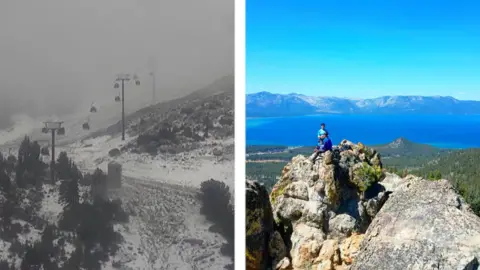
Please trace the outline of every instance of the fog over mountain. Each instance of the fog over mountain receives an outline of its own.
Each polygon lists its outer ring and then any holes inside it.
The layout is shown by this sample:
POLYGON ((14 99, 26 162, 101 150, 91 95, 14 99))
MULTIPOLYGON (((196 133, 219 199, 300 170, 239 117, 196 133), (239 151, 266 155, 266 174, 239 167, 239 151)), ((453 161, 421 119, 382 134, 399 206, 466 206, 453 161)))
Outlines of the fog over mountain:
POLYGON ((36 119, 53 115, 69 114, 88 109, 92 102, 103 104, 113 103, 113 98, 119 91, 112 88, 117 73, 137 73, 141 80, 141 87, 127 87, 126 95, 129 100, 127 107, 132 110, 142 107, 151 100, 152 79, 149 75, 153 63, 156 67, 157 102, 179 97, 204 86, 221 77, 233 73, 234 34, 233 29, 233 1, 213 0, 197 1, 187 0, 165 1, 144 0, 132 1, 125 0, 79 1, 46 0, 42 1, 3 1, 0 6, 0 129, 9 126, 12 115, 24 113, 36 119))

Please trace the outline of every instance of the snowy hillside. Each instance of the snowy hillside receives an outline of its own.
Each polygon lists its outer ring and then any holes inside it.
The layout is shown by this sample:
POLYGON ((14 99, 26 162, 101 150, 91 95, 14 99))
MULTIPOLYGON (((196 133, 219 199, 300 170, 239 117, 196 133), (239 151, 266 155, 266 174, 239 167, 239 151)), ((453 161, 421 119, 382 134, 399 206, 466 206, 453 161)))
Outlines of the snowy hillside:
MULTIPOLYGON (((234 166, 233 157, 233 77, 226 77, 210 86, 184 98, 159 104, 131 114, 127 117, 128 125, 126 140, 122 142, 118 127, 119 114, 116 107, 108 109, 100 107, 97 113, 90 115, 91 131, 81 130, 81 124, 85 117, 85 113, 62 119, 65 123, 67 136, 60 139, 56 154, 64 150, 82 172, 93 172, 97 167, 107 172, 107 165, 111 160, 122 164, 123 184, 120 189, 109 191, 111 198, 119 198, 130 217, 129 223, 115 225, 115 229, 125 239, 116 255, 112 257, 102 269, 221 269, 231 263, 231 259, 221 254, 221 248, 226 241, 220 234, 212 232, 212 225, 200 213, 201 203, 197 196, 201 182, 212 179, 224 182, 229 186, 233 197, 234 166), (171 136, 166 141, 157 131, 167 130, 171 136), (199 122, 199 118, 209 118, 208 123, 199 122), (118 149, 116 156, 109 153, 112 149, 118 149)), ((41 133, 38 128, 33 128, 25 121, 27 128, 6 131, 0 149, 6 157, 9 152, 16 155, 21 138, 27 133, 34 140, 38 140, 41 146, 48 145, 49 136, 41 133)), ((45 185, 49 189, 39 209, 40 216, 54 223, 64 207, 58 203, 58 187, 45 185)), ((38 231, 30 230, 25 239, 39 237, 38 231)), ((8 258, 8 252, 3 251, 0 258, 8 258)), ((0 241, 0 246, 8 247, 9 243, 0 241)), ((48 163, 50 156, 43 156, 43 160, 48 163)))

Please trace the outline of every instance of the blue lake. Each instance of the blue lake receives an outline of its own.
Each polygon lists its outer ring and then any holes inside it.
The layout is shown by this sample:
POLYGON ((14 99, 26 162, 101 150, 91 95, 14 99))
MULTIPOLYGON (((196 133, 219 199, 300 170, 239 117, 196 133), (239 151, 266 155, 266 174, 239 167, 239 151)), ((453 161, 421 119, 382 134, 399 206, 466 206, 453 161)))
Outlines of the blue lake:
POLYGON ((445 148, 459 148, 480 147, 480 115, 314 115, 310 116, 267 118, 247 118, 246 131, 247 145, 286 145, 290 146, 315 145, 317 141, 317 132, 321 123, 324 122, 334 144, 346 139, 356 142, 362 142, 370 145, 388 143, 399 137, 404 137, 414 142, 423 143, 445 148))

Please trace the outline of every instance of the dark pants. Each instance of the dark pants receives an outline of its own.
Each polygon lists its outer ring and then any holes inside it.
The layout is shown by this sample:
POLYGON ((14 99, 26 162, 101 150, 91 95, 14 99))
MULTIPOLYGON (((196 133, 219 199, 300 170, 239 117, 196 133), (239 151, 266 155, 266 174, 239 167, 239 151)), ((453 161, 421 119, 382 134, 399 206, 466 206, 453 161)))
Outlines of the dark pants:
POLYGON ((319 155, 326 152, 327 151, 321 150, 319 146, 317 146, 314 151, 313 155, 312 156, 312 161, 314 164, 319 155))

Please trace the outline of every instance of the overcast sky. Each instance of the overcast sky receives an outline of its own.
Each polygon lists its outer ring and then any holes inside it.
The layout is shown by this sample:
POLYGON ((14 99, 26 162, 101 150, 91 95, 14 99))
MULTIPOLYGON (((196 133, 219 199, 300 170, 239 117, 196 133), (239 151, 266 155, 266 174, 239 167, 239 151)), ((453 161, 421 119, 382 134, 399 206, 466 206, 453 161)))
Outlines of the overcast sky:
POLYGON ((233 0, 41 0, 6 0, 0 2, 0 122, 14 112, 25 111, 34 116, 51 114, 68 113, 74 110, 85 109, 91 102, 110 101, 117 92, 112 87, 115 75, 122 72, 137 72, 142 80, 142 85, 135 94, 137 99, 148 99, 151 95, 151 79, 148 75, 150 58, 156 59, 157 95, 158 99, 171 99, 188 93, 226 75, 233 74, 234 44, 234 15, 233 0))

